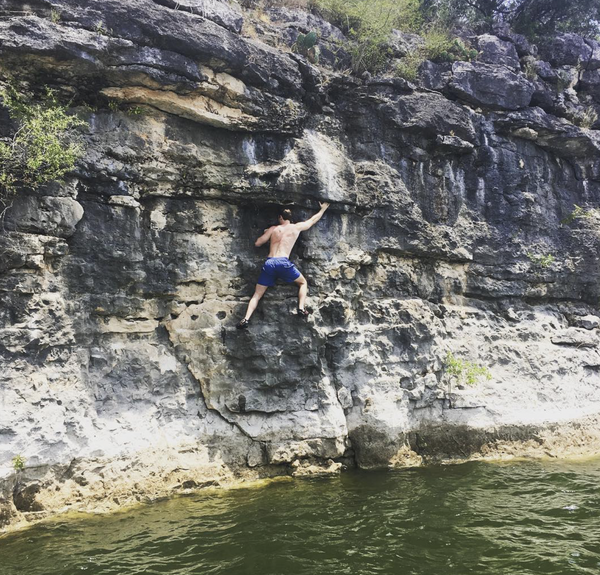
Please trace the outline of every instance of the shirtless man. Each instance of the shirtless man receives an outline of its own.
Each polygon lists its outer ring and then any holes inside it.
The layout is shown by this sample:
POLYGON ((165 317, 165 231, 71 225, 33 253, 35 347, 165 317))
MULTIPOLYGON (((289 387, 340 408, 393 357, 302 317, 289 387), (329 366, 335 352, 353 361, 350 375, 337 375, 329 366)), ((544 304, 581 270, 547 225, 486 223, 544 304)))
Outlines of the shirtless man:
POLYGON ((248 328, 249 321, 259 302, 268 288, 274 286, 278 278, 288 283, 294 283, 299 286, 298 300, 298 315, 305 318, 310 314, 305 308, 305 302, 308 291, 307 281, 293 263, 289 260, 289 256, 300 233, 309 229, 320 220, 330 203, 319 203, 321 208, 319 212, 304 222, 295 223, 291 222, 292 215, 290 209, 281 209, 279 216, 279 225, 266 229, 263 235, 256 240, 255 246, 259 247, 270 241, 270 247, 269 256, 263 267, 256 286, 254 294, 249 302, 245 317, 237 325, 238 330, 248 328))

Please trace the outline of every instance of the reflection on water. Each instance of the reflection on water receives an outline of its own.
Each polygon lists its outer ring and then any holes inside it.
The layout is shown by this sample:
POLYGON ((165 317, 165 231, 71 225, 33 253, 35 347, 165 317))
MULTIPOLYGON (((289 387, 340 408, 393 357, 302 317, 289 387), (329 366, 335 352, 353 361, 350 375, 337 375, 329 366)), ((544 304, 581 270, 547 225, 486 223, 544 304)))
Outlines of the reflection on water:
POLYGON ((479 574, 504 575, 600 573, 600 460, 583 462, 535 462, 500 464, 478 463, 387 472, 351 472, 332 478, 271 483, 261 487, 198 494, 148 506, 126 513, 50 523, 0 539, 0 575, 139 574, 331 575, 344 574, 479 574))

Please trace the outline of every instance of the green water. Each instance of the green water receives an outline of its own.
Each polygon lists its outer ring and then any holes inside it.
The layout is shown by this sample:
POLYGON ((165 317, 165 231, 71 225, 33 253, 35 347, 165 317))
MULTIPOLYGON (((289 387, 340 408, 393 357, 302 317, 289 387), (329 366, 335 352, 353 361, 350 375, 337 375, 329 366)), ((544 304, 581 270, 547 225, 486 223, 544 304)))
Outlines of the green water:
POLYGON ((477 463, 390 472, 351 472, 332 478, 275 482, 259 487, 207 492, 143 507, 126 513, 57 521, 0 539, 0 575, 139 574, 244 574, 269 575, 408 574, 431 575, 480 573, 504 575, 600 573, 600 460, 581 462, 533 462, 502 464, 477 463))

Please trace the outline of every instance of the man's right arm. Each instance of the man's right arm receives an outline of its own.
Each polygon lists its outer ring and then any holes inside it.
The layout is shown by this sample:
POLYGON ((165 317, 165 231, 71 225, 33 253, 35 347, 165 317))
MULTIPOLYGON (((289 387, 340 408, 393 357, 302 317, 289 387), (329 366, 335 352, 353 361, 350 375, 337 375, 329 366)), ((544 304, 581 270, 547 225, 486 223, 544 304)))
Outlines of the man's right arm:
POLYGON ((272 234, 276 226, 273 226, 267 229, 266 229, 264 233, 255 241, 255 247, 259 247, 263 245, 269 241, 272 234))
POLYGON ((300 231, 305 231, 309 229, 321 219, 324 213, 330 205, 328 202, 320 203, 321 208, 319 212, 307 220, 306 221, 297 223, 296 226, 300 231))

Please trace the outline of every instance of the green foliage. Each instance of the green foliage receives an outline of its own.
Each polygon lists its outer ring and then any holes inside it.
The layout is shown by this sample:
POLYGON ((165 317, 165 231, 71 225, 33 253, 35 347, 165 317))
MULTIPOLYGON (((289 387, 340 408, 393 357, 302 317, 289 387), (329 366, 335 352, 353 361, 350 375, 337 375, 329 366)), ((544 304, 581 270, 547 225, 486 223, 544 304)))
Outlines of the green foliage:
POLYGON ((410 81, 416 80, 420 65, 426 60, 431 60, 437 62, 453 62, 458 60, 469 61, 475 58, 478 54, 477 50, 470 48, 460 38, 453 38, 449 31, 438 25, 429 27, 426 31, 422 33, 425 43, 423 47, 417 49, 403 58, 396 69, 396 74, 410 81))
POLYGON ((111 100, 108 102, 108 106, 111 111, 115 112, 119 110, 120 108, 119 102, 115 100, 111 100))
POLYGON ((589 129, 595 124, 598 119, 598 114, 592 106, 588 106, 578 118, 577 124, 582 128, 589 129))
POLYGON ((469 61, 477 57, 478 51, 469 47, 459 38, 453 38, 450 34, 448 30, 439 26, 435 26, 427 30, 424 35, 425 41, 425 55, 427 60, 453 62, 458 60, 469 61))
POLYGON ((557 81, 556 88, 558 92, 562 92, 572 86, 571 85, 573 80, 571 76, 567 70, 559 69, 557 72, 557 81))
POLYGON ((61 17, 61 13, 57 10, 53 8, 52 8, 50 12, 50 19, 53 23, 57 24, 60 21, 61 17))
POLYGON ((456 357, 450 352, 448 352, 445 363, 446 373, 452 377, 457 379, 458 382, 469 386, 473 386, 482 378, 487 380, 491 380, 492 376, 488 368, 480 366, 472 362, 460 359, 456 357))
POLYGON ((318 63, 319 55, 319 48, 317 45, 319 39, 317 33, 312 31, 307 34, 300 33, 297 38, 296 41, 292 46, 292 50, 297 53, 301 54, 307 58, 311 63, 318 63))
POLYGON ((409 81, 413 82, 417 80, 419 67, 423 63, 425 59, 419 51, 408 54, 402 59, 396 68, 396 75, 409 81))
POLYGON ((569 224, 573 223, 576 219, 595 219, 600 218, 600 210, 596 208, 592 208, 586 209, 578 205, 574 204, 574 210, 565 218, 560 222, 563 224, 569 224))
POLYGON ((528 259, 535 265, 545 269, 550 267, 554 263, 555 259, 554 255, 548 254, 537 255, 529 251, 527 254, 528 259))
POLYGON ((97 22, 95 26, 95 30, 98 35, 102 35, 105 33, 105 29, 104 24, 102 20, 101 20, 97 22))
POLYGON ((127 110, 127 114, 136 116, 143 115, 145 114, 145 110, 143 107, 139 106, 130 106, 127 110))
POLYGON ((19 185, 34 188, 53 181, 60 181, 63 176, 74 168, 76 160, 81 156, 83 149, 75 130, 86 123, 75 116, 68 114, 66 108, 59 105, 51 91, 47 91, 46 98, 40 103, 30 103, 11 86, 0 90, 0 96, 12 119, 16 121, 17 127, 12 137, 0 142, 0 202, 6 205, 7 200, 19 185))
POLYGON ((20 471, 24 470, 25 466, 26 459, 21 455, 19 454, 12 458, 13 467, 16 471, 20 471))
POLYGON ((530 60, 526 60, 525 62, 523 71, 528 79, 533 81, 537 80, 538 76, 534 63, 534 61, 530 60))
POLYGON ((360 73, 366 71, 377 73, 384 67, 389 57, 388 39, 393 28, 415 32, 421 29, 424 21, 420 9, 420 0, 316 0, 315 4, 318 11, 328 20, 342 29, 350 39, 352 43, 347 47, 352 59, 352 68, 355 73, 360 73))

